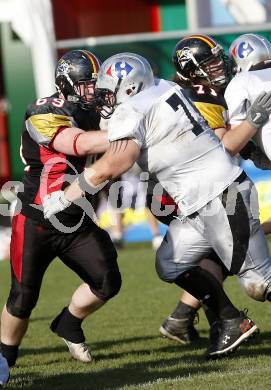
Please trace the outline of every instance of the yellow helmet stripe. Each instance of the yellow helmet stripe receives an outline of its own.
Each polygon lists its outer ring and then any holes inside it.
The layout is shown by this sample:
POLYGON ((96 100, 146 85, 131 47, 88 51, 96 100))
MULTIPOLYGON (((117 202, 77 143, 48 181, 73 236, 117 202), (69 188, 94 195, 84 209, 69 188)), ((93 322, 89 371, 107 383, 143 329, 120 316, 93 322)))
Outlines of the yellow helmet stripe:
POLYGON ((92 65, 93 69, 93 73, 98 73, 100 65, 98 60, 93 54, 86 51, 83 51, 84 53, 88 58, 92 65))
POLYGON ((192 38, 196 38, 201 40, 208 44, 211 48, 214 48, 216 45, 216 43, 210 38, 206 36, 200 35, 192 35, 185 38, 189 39, 192 38))

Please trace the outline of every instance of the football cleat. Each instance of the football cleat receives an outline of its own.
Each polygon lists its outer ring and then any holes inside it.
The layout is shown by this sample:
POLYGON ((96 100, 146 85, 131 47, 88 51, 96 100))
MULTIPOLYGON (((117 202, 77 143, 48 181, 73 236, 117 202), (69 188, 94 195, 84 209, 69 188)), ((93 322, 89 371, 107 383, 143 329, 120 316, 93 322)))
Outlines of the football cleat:
POLYGON ((241 311, 239 317, 231 319, 223 320, 219 322, 214 323, 211 329, 210 334, 210 344, 206 354, 207 359, 222 357, 231 353, 237 349, 242 343, 246 341, 250 338, 256 335, 258 329, 254 321, 247 317, 245 312, 241 311))
POLYGON ((81 327, 78 327, 76 334, 78 340, 82 340, 82 342, 76 343, 67 339, 72 337, 69 331, 68 333, 65 325, 64 327, 65 322, 63 319, 63 313, 65 313, 66 308, 64 308, 60 314, 51 322, 50 328, 54 333, 61 337, 68 347, 72 357, 76 359, 86 363, 91 362, 92 358, 89 350, 86 344, 83 342, 85 339, 83 331, 81 327))
POLYGON ((72 343, 72 342, 67 340, 64 338, 62 338, 68 347, 69 350, 73 358, 85 363, 88 363, 92 361, 91 353, 90 352, 86 344, 84 343, 72 343))
POLYGON ((199 315, 196 313, 186 318, 180 319, 174 318, 170 316, 164 321, 159 330, 161 335, 164 337, 174 340, 183 344, 189 344, 199 339, 200 337, 197 331, 194 326, 195 317, 199 315))

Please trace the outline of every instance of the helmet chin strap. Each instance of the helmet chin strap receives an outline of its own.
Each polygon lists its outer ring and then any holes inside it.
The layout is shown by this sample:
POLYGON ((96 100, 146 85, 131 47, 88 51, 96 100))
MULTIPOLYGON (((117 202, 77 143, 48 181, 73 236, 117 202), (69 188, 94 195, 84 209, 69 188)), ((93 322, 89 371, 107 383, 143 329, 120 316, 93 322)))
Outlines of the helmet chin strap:
POLYGON ((143 82, 140 82, 136 93, 138 93, 142 90, 143 86, 143 82))
POLYGON ((122 80, 123 79, 119 78, 114 92, 115 97, 116 97, 118 92, 120 88, 120 83, 121 85, 122 80))

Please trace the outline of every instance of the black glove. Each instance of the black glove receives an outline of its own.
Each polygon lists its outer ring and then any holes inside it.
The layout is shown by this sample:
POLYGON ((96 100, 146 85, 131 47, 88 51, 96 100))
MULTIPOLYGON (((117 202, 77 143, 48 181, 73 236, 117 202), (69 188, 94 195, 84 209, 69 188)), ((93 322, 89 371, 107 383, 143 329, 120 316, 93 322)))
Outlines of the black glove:
POLYGON ((255 151, 257 147, 254 143, 254 142, 250 140, 239 153, 242 158, 246 160, 251 158, 252 153, 255 152, 255 151))
POLYGON ((254 152, 252 152, 250 159, 251 159, 256 167, 263 170, 271 170, 271 162, 261 149, 257 146, 254 152))
POLYGON ((254 142, 250 140, 247 144, 240 152, 241 157, 246 160, 246 159, 250 159, 254 164, 257 168, 264 170, 271 170, 271 162, 268 158, 260 148, 260 147, 255 144, 254 143, 254 142))
POLYGON ((247 115, 246 119, 251 125, 253 127, 257 129, 261 128, 264 124, 266 124, 269 119, 269 115, 271 112, 271 92, 267 92, 263 91, 255 100, 249 109, 247 113, 247 115))

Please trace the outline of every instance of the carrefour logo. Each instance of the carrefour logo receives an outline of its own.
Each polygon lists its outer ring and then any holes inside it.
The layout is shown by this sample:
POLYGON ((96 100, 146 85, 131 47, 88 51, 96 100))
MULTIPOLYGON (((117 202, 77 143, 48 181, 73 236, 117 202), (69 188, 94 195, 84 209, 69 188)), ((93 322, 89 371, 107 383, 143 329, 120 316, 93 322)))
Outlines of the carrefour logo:
POLYGON ((248 43, 244 42, 242 42, 238 47, 237 51, 238 55, 240 58, 244 58, 248 57, 250 53, 254 51, 253 47, 248 43))
POLYGON ((125 61, 121 61, 111 65, 110 66, 106 72, 106 74, 110 76, 115 78, 122 79, 124 78, 132 71, 133 67, 126 62, 125 61))

